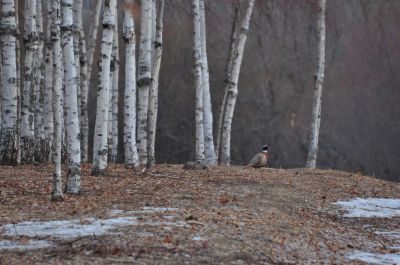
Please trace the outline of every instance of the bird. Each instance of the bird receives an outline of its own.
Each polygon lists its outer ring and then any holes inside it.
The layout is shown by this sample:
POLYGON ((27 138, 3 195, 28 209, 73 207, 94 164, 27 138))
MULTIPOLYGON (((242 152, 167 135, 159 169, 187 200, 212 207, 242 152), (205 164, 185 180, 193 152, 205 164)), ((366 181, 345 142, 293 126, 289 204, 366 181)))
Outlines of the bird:
POLYGON ((254 168, 267 167, 267 164, 269 155, 268 150, 271 148, 267 145, 265 145, 262 147, 262 151, 254 156, 251 161, 250 164, 245 167, 246 168, 252 167, 254 168))

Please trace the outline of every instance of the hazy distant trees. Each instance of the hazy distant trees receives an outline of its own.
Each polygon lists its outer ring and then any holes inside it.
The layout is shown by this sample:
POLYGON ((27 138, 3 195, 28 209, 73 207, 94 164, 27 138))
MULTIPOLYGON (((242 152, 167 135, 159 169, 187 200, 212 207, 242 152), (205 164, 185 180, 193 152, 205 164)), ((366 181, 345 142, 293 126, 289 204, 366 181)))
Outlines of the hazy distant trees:
POLYGON ((325 35, 326 33, 325 18, 326 0, 318 0, 318 25, 317 29, 318 37, 318 47, 317 51, 318 57, 318 62, 314 78, 314 91, 312 111, 312 118, 311 127, 310 142, 308 148, 308 154, 306 167, 310 168, 315 168, 318 150, 318 144, 319 134, 321 119, 321 102, 323 85, 325 64, 325 35))

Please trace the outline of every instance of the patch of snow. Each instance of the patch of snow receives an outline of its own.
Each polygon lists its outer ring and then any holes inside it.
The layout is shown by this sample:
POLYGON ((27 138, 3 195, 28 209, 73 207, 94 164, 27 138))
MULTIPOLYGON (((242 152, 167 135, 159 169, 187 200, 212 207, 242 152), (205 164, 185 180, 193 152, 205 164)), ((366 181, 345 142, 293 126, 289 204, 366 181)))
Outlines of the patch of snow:
POLYGON ((204 239, 199 235, 195 235, 192 239, 192 240, 197 241, 201 241, 204 239))
POLYGON ((390 249, 393 250, 399 250, 400 252, 400 245, 394 245, 396 246, 391 246, 390 249))
POLYGON ((383 237, 387 237, 393 239, 400 239, 400 231, 388 231, 390 232, 384 231, 378 231, 374 232, 375 234, 385 236, 383 237))
POLYGON ((366 252, 358 251, 356 251, 346 257, 351 260, 357 260, 368 263, 385 265, 400 264, 400 254, 382 254, 366 252))
POLYGON ((347 201, 339 201, 334 204, 341 206, 348 212, 343 216, 348 217, 362 217, 366 218, 379 217, 379 218, 400 216, 400 199, 373 198, 357 198, 347 201))
POLYGON ((0 250, 15 250, 13 249, 20 250, 32 250, 50 247, 52 245, 50 241, 44 240, 27 240, 27 242, 22 243, 21 241, 1 240, 0 243, 0 250))
POLYGON ((122 210, 114 209, 109 211, 110 214, 113 215, 117 215, 136 214, 157 213, 168 212, 175 212, 181 210, 178 208, 158 207, 143 207, 139 210, 126 211, 122 210))

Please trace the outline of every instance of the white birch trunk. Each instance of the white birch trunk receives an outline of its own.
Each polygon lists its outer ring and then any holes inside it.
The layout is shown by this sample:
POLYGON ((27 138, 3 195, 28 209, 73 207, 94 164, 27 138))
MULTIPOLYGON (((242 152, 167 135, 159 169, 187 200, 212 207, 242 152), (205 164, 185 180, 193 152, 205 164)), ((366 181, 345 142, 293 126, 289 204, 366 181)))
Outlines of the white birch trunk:
POLYGON ((90 83, 91 78, 95 52, 97 44, 98 30, 100 22, 101 9, 102 7, 103 0, 96 0, 95 12, 94 14, 93 23, 91 29, 89 33, 88 43, 87 58, 87 77, 90 83))
POLYGON ((16 28, 18 39, 17 37, 16 46, 16 60, 17 78, 16 82, 17 88, 17 134, 16 139, 17 145, 16 143, 17 149, 17 159, 16 163, 19 164, 21 163, 21 153, 20 142, 21 136, 20 138, 21 124, 21 72, 20 53, 20 34, 19 25, 20 27, 19 20, 19 14, 18 16, 19 8, 18 1, 15 1, 15 8, 16 12, 15 18, 16 16, 16 28))
MULTIPOLYGON (((224 82, 228 85, 231 74, 232 68, 232 64, 234 57, 235 48, 237 43, 237 37, 239 29, 238 28, 240 17, 240 5, 237 5, 235 9, 235 14, 231 33, 227 64, 226 65, 224 82)), ((221 105, 218 120, 217 131, 216 148, 216 154, 218 162, 220 162, 221 155, 222 149, 220 144, 222 137, 222 130, 223 124, 226 105, 227 95, 227 90, 225 90, 224 96, 221 105)))
POLYGON ((1 33, 0 39, 1 47, 1 112, 2 122, 0 136, 0 163, 4 165, 14 165, 18 163, 17 156, 18 145, 17 138, 17 122, 18 102, 17 98, 18 94, 18 83, 16 59, 16 38, 18 34, 16 19, 16 11, 14 3, 14 0, 3 0, 1 4, 1 25, 0 23, 1 33))
POLYGON ((86 49, 86 43, 83 28, 81 28, 80 33, 80 72, 81 94, 80 110, 81 144, 81 158, 82 162, 88 162, 88 142, 89 132, 88 109, 88 98, 89 88, 88 69, 86 49))
POLYGON ((61 155, 62 143, 62 131, 61 126, 63 122, 62 117, 63 108, 61 104, 62 92, 62 81, 63 77, 62 72, 62 54, 60 36, 60 0, 52 0, 51 19, 51 37, 54 68, 53 67, 52 106, 54 120, 53 143, 53 153, 52 157, 54 162, 53 181, 52 200, 57 201, 62 200, 63 196, 62 187, 61 163, 62 153, 61 155))
MULTIPOLYGON (((155 30, 154 51, 152 73, 153 78, 151 83, 149 95, 148 118, 148 122, 147 157, 148 155, 147 167, 149 168, 155 164, 155 147, 156 131, 158 108, 158 101, 159 79, 159 75, 161 63, 163 43, 162 34, 163 36, 163 28, 164 6, 164 0, 158 0, 159 5, 158 10, 158 14, 153 17, 157 17, 156 22, 155 28, 153 27, 154 32, 155 30)), ((156 12, 156 5, 154 5, 154 12, 156 12)))
POLYGON ((141 29, 139 53, 138 72, 138 120, 137 145, 140 164, 145 165, 147 164, 147 126, 148 122, 147 117, 148 112, 149 90, 152 78, 151 74, 152 52, 152 45, 151 41, 152 31, 151 29, 152 25, 152 14, 153 16, 152 7, 153 3, 152 0, 141 0, 141 29))
MULTIPOLYGON (((81 112, 80 110, 81 106, 81 92, 80 71, 81 73, 80 66, 80 34, 82 26, 82 0, 74 0, 73 3, 73 33, 74 53, 74 57, 76 69, 77 77, 76 81, 77 83, 77 91, 78 113, 80 114, 81 112)), ((79 115, 78 116, 79 121, 79 125, 81 124, 80 119, 80 115, 79 115)))
POLYGON ((80 165, 81 161, 80 150, 80 140, 78 114, 77 91, 77 83, 76 85, 77 74, 75 65, 72 28, 73 24, 73 15, 72 11, 73 5, 73 0, 62 0, 61 4, 62 10, 62 28, 61 26, 62 36, 63 57, 64 63, 65 94, 64 101, 65 106, 66 136, 68 161, 67 162, 68 166, 67 193, 79 193, 80 189, 80 165))
POLYGON ((124 143, 125 165, 128 167, 136 167, 139 165, 139 161, 136 144, 136 54, 135 56, 136 44, 134 22, 133 12, 130 8, 133 4, 133 0, 125 0, 126 7, 124 11, 124 20, 122 37, 125 44, 125 84, 124 107, 124 143))
POLYGON ((52 6, 52 1, 47 1, 47 20, 46 39, 45 62, 45 80, 44 103, 44 114, 43 112, 44 125, 45 149, 43 155, 43 160, 48 163, 50 163, 52 158, 52 149, 54 129, 53 118, 52 102, 53 94, 52 96, 53 84, 53 43, 51 39, 51 28, 53 23, 52 20, 53 15, 52 14, 53 9, 52 6))
POLYGON ((203 103, 204 129, 204 133, 205 163, 209 165, 215 165, 217 161, 214 147, 213 130, 213 120, 211 98, 210 92, 209 73, 207 56, 206 43, 206 28, 205 11, 204 0, 199 0, 200 13, 201 51, 202 55, 201 55, 203 63, 202 64, 202 73, 203 95, 203 103))
POLYGON ((112 52, 112 45, 115 25, 116 23, 115 14, 116 6, 116 0, 104 0, 103 5, 103 33, 101 46, 98 76, 99 81, 97 95, 97 104, 96 119, 93 150, 93 160, 92 175, 102 175, 106 174, 108 149, 107 142, 107 127, 108 121, 109 99, 110 77, 110 63, 112 52))
POLYGON ((203 116, 203 95, 202 72, 202 67, 203 61, 201 57, 201 50, 202 46, 201 39, 201 32, 200 13, 199 0, 192 0, 193 24, 193 55, 194 63, 193 70, 195 82, 196 95, 195 98, 195 122, 196 126, 195 157, 195 162, 199 164, 204 164, 204 132, 203 123, 204 125, 203 116))
POLYGON ((315 168, 316 164, 318 149, 319 132, 321 119, 321 104, 323 85, 325 65, 325 39, 326 31, 325 20, 326 0, 318 0, 318 26, 317 30, 318 36, 318 63, 314 79, 315 80, 312 113, 311 131, 309 147, 308 148, 308 154, 306 168, 315 168))
POLYGON ((228 81, 226 89, 227 93, 225 111, 222 131, 221 146, 222 150, 221 157, 221 163, 224 165, 230 165, 230 154, 231 132, 232 123, 234 111, 235 106, 238 92, 238 83, 243 54, 249 28, 250 20, 255 0, 249 0, 241 3, 245 5, 245 11, 241 19, 240 24, 240 31, 238 35, 237 43, 235 49, 234 56, 232 61, 232 65, 231 74, 228 81))
POLYGON ((42 4, 42 0, 36 0, 36 28, 38 36, 38 50, 36 58, 34 62, 35 64, 34 89, 34 96, 35 100, 34 109, 35 113, 34 118, 34 123, 35 127, 34 132, 34 152, 35 162, 43 163, 44 159, 45 146, 44 123, 43 113, 44 103, 44 87, 45 89, 44 74, 45 67, 44 58, 44 32, 43 27, 42 4))
POLYGON ((24 44, 26 49, 25 54, 25 61, 24 82, 22 94, 21 105, 21 158, 21 163, 33 163, 34 157, 34 104, 35 104, 33 91, 34 83, 34 76, 35 62, 38 50, 38 36, 36 28, 36 0, 25 0, 25 5, 24 12, 25 16, 24 23, 24 44))
MULTIPOLYGON (((113 39, 112 54, 111 58, 110 73, 110 97, 108 128, 108 160, 113 163, 115 163, 117 159, 118 151, 118 102, 119 80, 119 46, 118 23, 116 23, 115 28, 115 33, 113 39)), ((116 13, 116 21, 118 21, 117 12, 116 13)))

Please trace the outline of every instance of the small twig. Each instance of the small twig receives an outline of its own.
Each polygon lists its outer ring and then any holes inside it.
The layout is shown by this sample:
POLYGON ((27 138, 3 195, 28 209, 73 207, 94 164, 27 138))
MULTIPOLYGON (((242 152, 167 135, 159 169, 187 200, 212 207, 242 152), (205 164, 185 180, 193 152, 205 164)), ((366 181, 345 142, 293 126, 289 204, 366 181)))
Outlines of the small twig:
POLYGON ((187 221, 188 224, 194 224, 206 226, 206 224, 193 220, 187 221))

